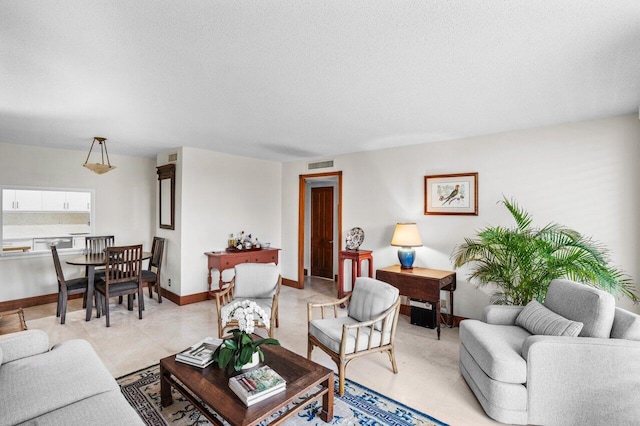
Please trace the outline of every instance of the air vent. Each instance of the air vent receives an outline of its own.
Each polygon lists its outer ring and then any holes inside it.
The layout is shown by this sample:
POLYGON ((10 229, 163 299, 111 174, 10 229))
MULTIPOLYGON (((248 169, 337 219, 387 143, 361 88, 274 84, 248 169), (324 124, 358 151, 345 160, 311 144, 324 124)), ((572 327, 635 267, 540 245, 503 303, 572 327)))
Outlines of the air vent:
POLYGON ((309 170, 316 169, 333 167, 334 165, 334 161, 332 160, 327 160, 329 161, 324 161, 312 163, 309 163, 308 168, 309 170))
POLYGON ((173 153, 168 155, 168 161, 171 162, 176 162, 178 158, 178 154, 177 153, 173 153))

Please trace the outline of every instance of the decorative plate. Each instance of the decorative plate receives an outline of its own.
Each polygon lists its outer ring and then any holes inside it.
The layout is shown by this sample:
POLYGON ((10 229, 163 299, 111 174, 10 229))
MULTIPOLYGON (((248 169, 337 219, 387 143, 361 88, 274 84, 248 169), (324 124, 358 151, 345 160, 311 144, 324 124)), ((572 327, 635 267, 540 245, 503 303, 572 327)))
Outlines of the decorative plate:
POLYGON ((346 248, 349 250, 358 250, 359 246, 363 243, 364 239, 364 232, 360 227, 355 227, 348 231, 346 239, 346 248))

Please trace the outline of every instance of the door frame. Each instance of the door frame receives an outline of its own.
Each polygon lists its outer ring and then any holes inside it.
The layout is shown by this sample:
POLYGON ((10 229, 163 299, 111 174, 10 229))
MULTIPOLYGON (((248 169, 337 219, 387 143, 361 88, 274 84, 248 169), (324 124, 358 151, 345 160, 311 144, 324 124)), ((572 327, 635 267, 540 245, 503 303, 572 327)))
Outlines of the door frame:
POLYGON ((330 172, 303 175, 299 175, 299 203, 298 208, 299 212, 298 219, 298 284, 297 288, 304 289, 304 280, 305 230, 306 196, 306 189, 307 183, 311 181, 329 177, 337 177, 338 187, 337 215, 334 226, 337 226, 338 242, 338 252, 342 250, 342 171, 330 172))

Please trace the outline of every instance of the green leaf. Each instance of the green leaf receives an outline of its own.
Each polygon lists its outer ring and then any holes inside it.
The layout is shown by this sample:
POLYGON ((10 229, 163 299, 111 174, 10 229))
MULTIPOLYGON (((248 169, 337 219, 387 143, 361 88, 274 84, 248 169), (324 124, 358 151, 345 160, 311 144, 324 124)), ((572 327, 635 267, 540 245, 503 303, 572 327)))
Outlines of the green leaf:
POLYGON ((218 366, 223 369, 228 366, 233 358, 234 352, 226 349, 222 349, 220 352, 218 359, 218 366))
POLYGON ((455 247, 451 256, 456 267, 470 266, 468 279, 478 287, 489 285, 496 287, 491 297, 492 303, 524 305, 533 299, 544 301, 549 283, 555 278, 566 278, 599 288, 618 296, 628 297, 637 304, 639 299, 637 291, 630 277, 615 267, 609 265, 608 250, 601 244, 564 225, 550 223, 540 228, 532 227, 532 219, 528 212, 518 206, 514 199, 510 200, 503 196, 503 200, 498 202, 504 205, 511 214, 517 226, 511 228, 502 226, 487 227, 478 231, 475 238, 465 238, 463 243, 455 247))

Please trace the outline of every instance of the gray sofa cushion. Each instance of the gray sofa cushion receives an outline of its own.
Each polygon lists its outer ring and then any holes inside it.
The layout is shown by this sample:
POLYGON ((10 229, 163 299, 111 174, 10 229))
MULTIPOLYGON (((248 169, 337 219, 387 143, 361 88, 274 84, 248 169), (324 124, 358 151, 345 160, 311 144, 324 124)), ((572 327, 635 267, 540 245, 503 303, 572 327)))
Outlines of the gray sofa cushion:
POLYGON ((523 309, 516 319, 516 325, 524 328, 532 334, 537 335, 543 335, 564 336, 577 337, 583 327, 582 323, 569 320, 557 314, 545 307, 535 300, 533 300, 523 309))
POLYGON ((586 285, 566 280, 555 279, 550 283, 544 304, 548 308, 554 312, 568 319, 579 322, 584 324, 579 336, 584 337, 592 337, 609 338, 615 314, 615 299, 610 293, 586 285))
POLYGON ((50 352, 23 358, 3 364, 0 368, 0 381, 2 388, 0 395, 0 411, 5 424, 16 424, 30 420, 67 406, 83 399, 119 388, 116 382, 88 342, 83 340, 69 340, 54 346, 50 352))
POLYGON ((524 340, 532 334, 518 326, 493 325, 476 320, 467 319, 460 322, 460 339, 464 344, 466 349, 483 371, 492 379, 503 382, 521 384, 526 382, 527 372, 526 362, 520 354, 524 340))
POLYGON ((640 341, 640 315, 638 315, 620 308, 616 308, 614 321, 611 333, 611 338, 640 341))
POLYGON ((504 423, 527 424, 527 389, 525 385, 521 384, 507 383, 494 380, 487 376, 468 352, 463 344, 461 344, 459 354, 459 365, 461 373, 484 409, 491 417, 504 423))
MULTIPOLYGON (((399 290, 396 288, 384 282, 374 279, 366 277, 358 277, 355 282, 348 308, 348 316, 360 321, 368 321, 380 315, 390 308, 395 303, 399 296, 399 290)), ((382 328, 382 322, 375 324, 376 330, 380 331, 382 328)), ((390 320, 387 327, 391 326, 390 320)))
POLYGON ((127 403, 119 389, 115 389, 110 391, 102 393, 83 399, 54 411, 49 412, 38 417, 20 424, 26 426, 58 426, 62 425, 67 426, 73 425, 84 426, 94 425, 107 426, 121 426, 144 425, 136 411, 127 403))
POLYGON ((49 340, 48 336, 44 331, 33 329, 4 335, 0 336, 0 348, 3 354, 0 364, 8 363, 12 361, 38 354, 44 353, 49 350, 49 340))
POLYGON ((482 321, 489 324, 504 325, 515 325, 515 321, 517 317, 524 308, 523 306, 499 305, 489 305, 484 308, 482 315, 482 321))

